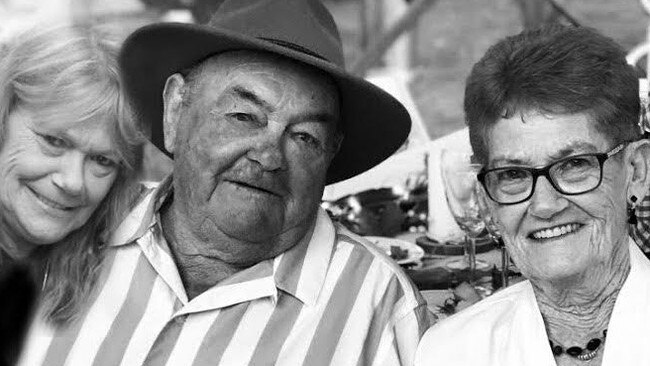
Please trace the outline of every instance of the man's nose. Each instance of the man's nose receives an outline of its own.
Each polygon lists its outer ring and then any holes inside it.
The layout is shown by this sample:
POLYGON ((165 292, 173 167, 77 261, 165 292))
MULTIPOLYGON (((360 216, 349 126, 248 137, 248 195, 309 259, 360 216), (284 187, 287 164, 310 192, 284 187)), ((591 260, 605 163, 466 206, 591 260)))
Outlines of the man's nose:
POLYGON ((554 188, 548 179, 541 175, 537 180, 533 194, 530 200, 528 211, 531 215, 541 219, 549 219, 566 208, 568 206, 568 202, 564 196, 554 188))
POLYGON ((83 192, 85 183, 84 180, 84 166, 85 160, 83 154, 69 153, 60 157, 58 168, 54 174, 52 179, 55 186, 62 190, 67 194, 75 196, 79 195, 83 192))
POLYGON ((286 155, 284 139, 284 129, 280 127, 270 125, 263 133, 256 137, 253 148, 247 154, 248 158, 259 163, 262 168, 267 171, 284 170, 287 164, 286 159, 286 155))

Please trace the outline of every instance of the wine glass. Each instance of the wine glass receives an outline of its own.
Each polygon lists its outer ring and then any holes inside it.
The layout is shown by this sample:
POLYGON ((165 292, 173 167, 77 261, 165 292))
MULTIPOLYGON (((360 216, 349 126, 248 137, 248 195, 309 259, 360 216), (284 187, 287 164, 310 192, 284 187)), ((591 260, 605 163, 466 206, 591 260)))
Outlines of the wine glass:
MULTIPOLYGON (((446 149, 441 153, 441 173, 447 202, 451 212, 457 224, 465 232, 465 255, 459 269, 469 268, 470 282, 474 281, 477 262, 475 256, 476 238, 482 234, 486 228, 486 224, 482 217, 477 194, 478 181, 476 175, 480 169, 480 165, 471 163, 469 154, 446 149)), ((459 264, 449 263, 455 266, 459 264)))
POLYGON ((501 251, 501 283, 503 287, 507 287, 509 284, 509 277, 508 275, 510 259, 496 220, 489 204, 487 194, 482 186, 479 184, 476 186, 479 209, 485 223, 487 231, 492 238, 497 244, 497 245, 501 251))

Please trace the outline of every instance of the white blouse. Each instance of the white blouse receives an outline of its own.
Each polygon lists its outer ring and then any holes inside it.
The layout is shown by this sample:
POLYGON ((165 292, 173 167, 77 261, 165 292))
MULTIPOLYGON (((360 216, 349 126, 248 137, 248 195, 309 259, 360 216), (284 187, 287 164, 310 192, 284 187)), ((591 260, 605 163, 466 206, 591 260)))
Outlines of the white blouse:
MULTIPOLYGON (((457 314, 442 321, 428 330, 420 342, 416 355, 415 366, 433 365, 511 366, 556 366, 550 347, 544 324, 535 297, 532 286, 529 281, 524 281, 501 291, 464 310, 457 314)), ((604 350, 602 366, 650 365, 650 262, 643 254, 631 238, 629 245, 631 265, 631 270, 616 300, 609 324, 604 350)))

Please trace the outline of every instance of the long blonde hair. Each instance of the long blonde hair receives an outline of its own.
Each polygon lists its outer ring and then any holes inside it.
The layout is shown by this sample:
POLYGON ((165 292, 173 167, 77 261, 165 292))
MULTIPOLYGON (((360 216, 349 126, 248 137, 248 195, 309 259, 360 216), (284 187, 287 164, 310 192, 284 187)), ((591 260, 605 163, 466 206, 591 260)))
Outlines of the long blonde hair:
POLYGON ((117 64, 119 45, 117 38, 107 31, 83 25, 60 25, 56 26, 37 27, 21 33, 9 40, 0 56, 0 148, 2 147, 6 119, 14 107, 18 105, 36 113, 47 111, 49 120, 56 120, 59 112, 62 119, 72 112, 78 121, 106 120, 113 124, 111 135, 122 163, 115 182, 102 202, 86 223, 59 242, 52 245, 40 246, 31 254, 35 270, 48 273, 43 288, 41 306, 46 317, 56 323, 66 322, 74 318, 81 302, 87 297, 97 279, 103 256, 103 249, 109 232, 115 228, 137 196, 139 189, 136 179, 141 166, 143 136, 124 95, 117 64))

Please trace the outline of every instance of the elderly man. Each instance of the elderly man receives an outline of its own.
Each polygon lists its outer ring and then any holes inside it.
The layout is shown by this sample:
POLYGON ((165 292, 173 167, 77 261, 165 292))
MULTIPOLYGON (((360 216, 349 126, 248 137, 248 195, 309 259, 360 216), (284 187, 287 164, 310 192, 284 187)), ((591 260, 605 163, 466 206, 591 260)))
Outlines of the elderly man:
POLYGON ((22 363, 30 365, 270 365, 382 365, 411 364, 419 338, 430 324, 426 304, 403 272, 378 249, 332 222, 319 205, 324 186, 366 171, 390 155, 403 143, 410 129, 409 115, 396 100, 372 85, 343 71, 341 43, 333 20, 322 4, 315 0, 227 0, 206 26, 161 23, 140 29, 126 41, 121 58, 125 81, 141 117, 152 125, 152 142, 174 157, 173 178, 167 179, 138 205, 113 236, 100 286, 75 324, 55 328, 41 323, 35 327, 22 363))

